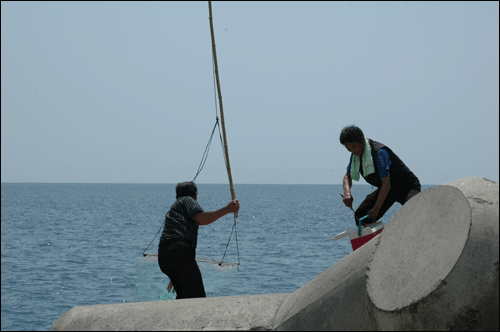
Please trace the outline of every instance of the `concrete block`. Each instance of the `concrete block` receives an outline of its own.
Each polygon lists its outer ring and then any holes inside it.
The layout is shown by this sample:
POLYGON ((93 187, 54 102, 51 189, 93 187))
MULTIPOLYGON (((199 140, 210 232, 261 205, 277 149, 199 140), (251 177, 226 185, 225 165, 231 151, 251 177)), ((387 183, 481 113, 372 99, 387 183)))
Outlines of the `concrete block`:
POLYGON ((56 331, 68 330, 91 331, 107 331, 130 330, 150 331, 167 330, 191 331, 212 330, 271 330, 276 312, 279 306, 288 293, 274 294, 235 296, 176 300, 95 305, 74 307, 53 323, 51 330, 56 331))
POLYGON ((276 316, 273 330, 454 330, 459 329, 498 330, 499 324, 498 294, 499 226, 498 183, 481 178, 463 178, 424 191, 402 206, 390 220, 381 234, 285 299, 276 316))
POLYGON ((368 303, 368 297, 366 291, 366 274, 368 265, 382 233, 346 257, 289 296, 285 298, 276 315, 273 329, 279 331, 318 330, 330 331, 335 330, 352 330, 357 331, 374 330, 367 307, 368 303))
POLYGON ((499 226, 498 183, 482 178, 463 178, 429 189, 418 195, 396 212, 386 228, 369 266, 367 288, 371 303, 370 308, 375 324, 382 330, 499 330, 499 269, 499 226))

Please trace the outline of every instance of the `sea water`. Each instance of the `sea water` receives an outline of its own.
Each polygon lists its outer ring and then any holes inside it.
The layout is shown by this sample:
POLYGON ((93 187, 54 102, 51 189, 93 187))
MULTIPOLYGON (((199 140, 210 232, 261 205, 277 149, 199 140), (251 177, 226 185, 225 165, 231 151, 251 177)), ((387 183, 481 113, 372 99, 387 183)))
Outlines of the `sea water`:
MULTIPOLYGON (((155 237, 163 224, 164 216, 175 199, 175 184, 29 184, 1 183, 1 330, 50 330, 52 323, 74 306, 145 301, 171 300, 176 295, 165 292, 169 281, 155 262, 141 261, 143 251, 156 254, 160 234, 155 237)), ((333 242, 332 238, 337 234, 354 227, 353 212, 344 206, 340 195, 342 185, 235 185, 235 191, 241 205, 235 228, 237 233, 230 234, 235 220, 232 214, 199 229, 197 257, 220 260, 226 251, 225 261, 240 262, 239 269, 220 270, 215 264, 200 264, 208 297, 293 292, 351 253, 352 249, 348 238, 333 242)), ((230 200, 228 184, 198 184, 198 201, 207 212, 226 205, 230 200)), ((355 185, 352 189, 355 207, 374 189, 368 185, 355 185)), ((396 203, 382 219, 386 223, 401 205, 396 203)))

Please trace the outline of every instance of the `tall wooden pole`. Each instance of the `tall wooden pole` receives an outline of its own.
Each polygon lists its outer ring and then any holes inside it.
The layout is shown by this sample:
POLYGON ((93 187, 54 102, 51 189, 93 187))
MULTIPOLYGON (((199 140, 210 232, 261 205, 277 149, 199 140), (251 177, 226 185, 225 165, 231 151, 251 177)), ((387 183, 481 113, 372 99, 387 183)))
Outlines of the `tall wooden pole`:
MULTIPOLYGON (((209 9, 209 18, 211 33, 213 56, 216 80, 220 111, 224 147, 226 160, 225 160, 228 176, 231 195, 232 200, 236 198, 234 190, 229 158, 227 141, 225 127, 222 98, 220 84, 219 76, 217 59, 214 32, 213 24, 212 13, 211 1, 208 1, 209 9)), ((238 217, 238 213, 236 212, 234 217, 238 217)))

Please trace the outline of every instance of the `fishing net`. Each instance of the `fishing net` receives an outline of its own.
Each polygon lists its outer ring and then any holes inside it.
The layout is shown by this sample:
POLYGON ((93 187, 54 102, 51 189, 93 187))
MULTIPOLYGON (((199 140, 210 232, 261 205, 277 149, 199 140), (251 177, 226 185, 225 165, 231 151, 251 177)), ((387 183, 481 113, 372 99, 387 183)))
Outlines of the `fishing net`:
MULTIPOLYGON (((144 254, 142 258, 136 284, 136 301, 148 301, 171 300, 176 298, 176 293, 172 291, 168 293, 167 288, 170 281, 168 277, 160 271, 157 261, 157 254, 144 254)), ((234 281, 239 263, 222 262, 215 260, 200 258, 197 257, 196 259, 201 272, 207 297, 214 296, 219 296, 225 287, 231 284, 234 281)))

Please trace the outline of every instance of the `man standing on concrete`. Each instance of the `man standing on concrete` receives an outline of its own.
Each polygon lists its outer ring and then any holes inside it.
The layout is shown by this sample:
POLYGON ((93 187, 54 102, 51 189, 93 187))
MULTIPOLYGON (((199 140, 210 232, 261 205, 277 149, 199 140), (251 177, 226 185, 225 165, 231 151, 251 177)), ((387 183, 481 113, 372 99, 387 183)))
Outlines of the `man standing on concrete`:
POLYGON ((368 195, 355 212, 356 224, 359 224, 358 220, 366 215, 370 215, 371 219, 365 219, 364 224, 368 224, 379 220, 396 201, 403 205, 411 198, 420 192, 421 188, 419 180, 414 174, 392 150, 383 144, 364 137, 362 130, 356 126, 347 126, 342 129, 340 136, 340 143, 344 145, 351 154, 350 161, 343 179, 343 188, 344 190, 343 201, 346 206, 352 209, 353 198, 350 190, 352 186, 352 180, 359 181, 360 173, 367 182, 378 189, 368 195))
POLYGON ((166 214, 164 228, 160 240, 158 252, 158 261, 161 271, 167 275, 171 281, 168 287, 169 292, 172 285, 177 293, 176 299, 202 297, 206 296, 201 273, 195 259, 198 233, 198 229, 200 225, 208 225, 227 214, 239 211, 239 203, 237 199, 232 200, 228 205, 220 209, 206 213, 197 202, 197 188, 194 182, 184 182, 178 184, 176 188, 176 201, 166 214))

